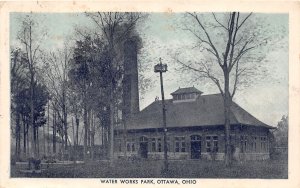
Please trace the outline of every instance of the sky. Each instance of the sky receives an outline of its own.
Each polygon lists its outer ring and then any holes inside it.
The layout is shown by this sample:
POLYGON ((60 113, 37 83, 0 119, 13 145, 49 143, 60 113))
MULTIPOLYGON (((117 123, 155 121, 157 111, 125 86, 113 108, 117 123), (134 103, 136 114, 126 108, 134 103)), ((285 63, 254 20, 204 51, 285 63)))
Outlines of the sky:
MULTIPOLYGON (((153 72, 153 66, 158 63, 161 56, 163 62, 168 64, 169 71, 164 74, 164 86, 166 99, 171 98, 171 93, 180 87, 189 87, 193 86, 203 92, 203 95, 208 94, 219 93, 218 89, 215 85, 210 84, 206 81, 191 82, 188 74, 180 74, 178 71, 178 66, 172 57, 177 50, 183 50, 184 53, 189 54, 189 50, 196 39, 181 27, 184 20, 182 14, 160 13, 152 13, 144 20, 137 25, 137 30, 141 35, 143 46, 137 59, 149 69, 143 72, 144 76, 152 80, 153 85, 146 93, 140 103, 140 108, 143 109, 154 101, 156 96, 160 97, 159 75, 153 72)), ((288 14, 255 14, 254 17, 264 20, 267 28, 268 26, 273 33, 283 32, 284 37, 280 39, 279 44, 267 52, 265 66, 268 71, 259 79, 249 87, 237 92, 233 100, 243 108, 263 122, 273 126, 276 126, 281 117, 288 114, 288 18, 288 14)), ((46 28, 48 35, 43 41, 42 47, 46 49, 54 50, 62 47, 64 40, 68 40, 74 36, 74 27, 94 27, 93 22, 82 13, 45 13, 36 15, 42 27, 46 28)), ((24 14, 16 13, 11 13, 10 18, 10 43, 14 46, 18 46, 17 34, 20 27, 19 18, 24 14)), ((191 53, 190 58, 198 58, 191 53)))

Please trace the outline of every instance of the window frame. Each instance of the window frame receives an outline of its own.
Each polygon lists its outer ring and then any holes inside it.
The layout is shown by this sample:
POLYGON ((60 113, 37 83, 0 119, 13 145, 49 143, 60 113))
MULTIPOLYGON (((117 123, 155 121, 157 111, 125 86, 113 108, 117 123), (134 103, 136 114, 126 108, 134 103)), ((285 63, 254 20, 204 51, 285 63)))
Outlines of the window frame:
POLYGON ((211 146, 211 140, 212 136, 205 136, 205 141, 206 145, 205 143, 206 152, 208 152, 208 153, 212 151, 211 146))
POLYGON ((185 136, 177 136, 175 137, 174 138, 174 144, 175 142, 174 147, 174 152, 178 153, 181 152, 186 152, 186 140, 185 136))
POLYGON ((150 142, 151 146, 150 149, 151 147, 151 152, 156 152, 156 138, 150 138, 150 142))
POLYGON ((129 152, 135 152, 137 148, 136 147, 136 140, 133 138, 128 138, 126 142, 126 151, 129 152))
POLYGON ((157 152, 162 152, 162 139, 161 138, 157 138, 157 152))
POLYGON ((216 134, 216 136, 212 136, 212 143, 213 141, 212 147, 213 147, 212 151, 217 152, 219 152, 219 142, 218 144, 219 140, 219 138, 216 134))

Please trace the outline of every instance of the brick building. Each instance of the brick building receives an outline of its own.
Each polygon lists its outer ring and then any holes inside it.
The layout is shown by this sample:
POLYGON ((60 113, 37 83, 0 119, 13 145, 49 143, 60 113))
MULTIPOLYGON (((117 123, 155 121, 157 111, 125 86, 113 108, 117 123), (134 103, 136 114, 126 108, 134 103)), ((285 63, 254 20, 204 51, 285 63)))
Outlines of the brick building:
MULTIPOLYGON (((181 88, 170 94, 174 97, 165 101, 166 105, 168 156, 171 159, 210 159, 223 160, 225 147, 224 124, 224 109, 222 96, 219 94, 205 95, 193 86, 188 88, 181 88)), ((163 140, 162 107, 160 100, 156 100, 141 111, 133 115, 126 119, 126 135, 124 135, 124 127, 118 127, 115 132, 115 157, 125 156, 123 155, 145 158, 163 159, 163 140)), ((230 141, 234 158, 249 160, 263 160, 269 158, 270 138, 270 131, 273 127, 265 124, 257 119, 242 108, 237 104, 234 101, 231 108, 231 114, 230 118, 231 126, 231 130, 230 141)))

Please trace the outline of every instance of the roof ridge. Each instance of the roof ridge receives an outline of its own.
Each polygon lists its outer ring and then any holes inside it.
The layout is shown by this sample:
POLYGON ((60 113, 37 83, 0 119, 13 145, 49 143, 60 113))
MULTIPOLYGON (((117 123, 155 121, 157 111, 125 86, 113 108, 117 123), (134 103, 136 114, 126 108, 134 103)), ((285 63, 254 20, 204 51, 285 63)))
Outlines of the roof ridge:
POLYGON ((204 96, 215 95, 223 95, 220 93, 214 93, 212 94, 203 94, 200 96, 204 96))

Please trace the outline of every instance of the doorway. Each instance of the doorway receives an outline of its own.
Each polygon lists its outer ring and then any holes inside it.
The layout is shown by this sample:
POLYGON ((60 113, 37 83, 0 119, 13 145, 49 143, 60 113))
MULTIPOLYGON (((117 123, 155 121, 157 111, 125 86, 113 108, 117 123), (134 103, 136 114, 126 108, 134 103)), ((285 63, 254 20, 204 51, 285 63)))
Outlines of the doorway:
POLYGON ((140 148, 139 150, 141 158, 148 158, 148 138, 144 136, 140 137, 140 145, 139 149, 140 148))
POLYGON ((191 138, 191 159, 200 159, 201 153, 201 137, 198 135, 192 135, 191 138))
POLYGON ((146 142, 142 142, 141 144, 140 142, 140 153, 142 158, 147 158, 148 156, 148 144, 146 142))

